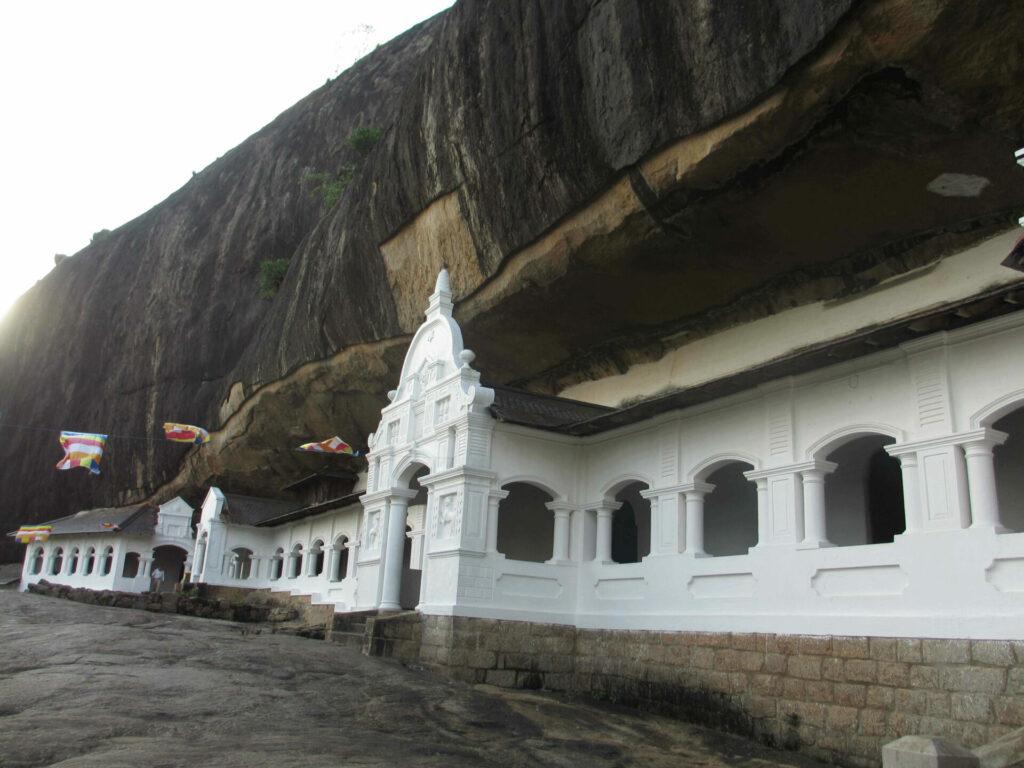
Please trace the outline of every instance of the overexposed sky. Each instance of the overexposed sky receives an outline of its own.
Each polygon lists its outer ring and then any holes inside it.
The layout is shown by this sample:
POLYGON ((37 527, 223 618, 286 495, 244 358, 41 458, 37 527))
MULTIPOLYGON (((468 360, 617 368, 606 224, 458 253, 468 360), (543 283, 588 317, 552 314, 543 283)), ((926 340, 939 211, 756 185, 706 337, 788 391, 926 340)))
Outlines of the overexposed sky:
POLYGON ((0 242, 0 313, 54 266, 54 253, 71 255, 88 244, 94 231, 114 229, 156 205, 201 170, 369 51, 452 4, 452 0, 332 0, 277 0, 177 0, 173 3, 146 0, 14 0, 0 7, 0 150, 3 154, 0 196, 3 236, 0 242))

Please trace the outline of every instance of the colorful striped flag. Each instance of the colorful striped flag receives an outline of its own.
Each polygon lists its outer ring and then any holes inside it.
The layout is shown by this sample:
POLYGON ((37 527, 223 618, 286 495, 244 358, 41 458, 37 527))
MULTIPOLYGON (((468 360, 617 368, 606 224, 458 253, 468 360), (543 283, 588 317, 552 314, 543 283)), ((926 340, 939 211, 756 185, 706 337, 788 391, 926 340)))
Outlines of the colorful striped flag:
POLYGON ((333 453, 344 453, 359 456, 358 450, 357 452, 349 445, 336 436, 323 441, 304 444, 299 447, 299 450, 316 452, 333 453))
POLYGON ((200 444, 209 442, 210 438, 209 433, 203 428, 191 425, 167 422, 162 425, 165 432, 166 439, 177 442, 200 444))
POLYGON ((107 435, 61 431, 59 440, 65 452, 64 458, 55 466, 59 470, 64 470, 79 467, 87 468, 92 474, 100 474, 99 464, 105 444, 107 435))
POLYGON ((15 535, 16 542, 25 544, 37 541, 47 541, 53 526, 47 525, 21 525, 15 535))

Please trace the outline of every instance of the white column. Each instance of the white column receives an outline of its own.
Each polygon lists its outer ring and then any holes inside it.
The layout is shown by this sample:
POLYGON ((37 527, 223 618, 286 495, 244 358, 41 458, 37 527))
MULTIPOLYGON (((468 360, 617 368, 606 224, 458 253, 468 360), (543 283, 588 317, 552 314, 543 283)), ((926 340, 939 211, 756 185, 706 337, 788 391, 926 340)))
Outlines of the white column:
POLYGON ((596 508, 597 521, 595 561, 606 564, 612 562, 612 527, 614 511, 621 506, 621 502, 614 505, 610 504, 602 505, 596 508))
POLYGON ((768 494, 768 483, 766 478, 762 477, 755 480, 757 499, 757 516, 758 538, 758 545, 765 544, 769 537, 768 510, 769 505, 768 494))
POLYGON ((1001 524, 993 459, 993 448, 1004 443, 1009 436, 1005 433, 987 429, 985 437, 962 444, 965 455, 972 520, 971 528, 992 527, 999 533, 1007 530, 1001 524))
POLYGON ((400 493, 393 493, 389 499, 386 539, 384 543, 384 557, 382 587, 380 608, 386 610, 401 610, 400 597, 402 574, 402 566, 406 535, 407 504, 415 496, 414 492, 404 491, 400 493))
POLYGON ((339 581, 338 577, 337 568, 340 554, 338 550, 334 545, 328 551, 327 561, 325 566, 328 576, 328 580, 331 582, 335 582, 339 581))
POLYGON ((693 557, 709 557, 704 549, 704 501, 706 494, 714 490, 715 485, 703 482, 696 482, 683 486, 681 489, 685 495, 686 503, 686 533, 685 537, 686 545, 684 554, 693 557))
POLYGON ((488 500, 486 528, 486 551, 489 553, 497 552, 497 543, 499 511, 500 501, 508 497, 509 492, 502 490, 495 490, 488 493, 488 500))
POLYGON ((551 562, 567 562, 569 558, 569 539, 571 507, 553 502, 546 505, 554 514, 554 533, 553 552, 551 562))
POLYGON ((836 470, 837 466, 834 462, 816 461, 812 467, 801 470, 803 496, 804 536, 799 548, 812 548, 833 546, 827 537, 825 497, 825 476, 836 470))
POLYGON ((905 520, 907 533, 918 531, 922 529, 922 522, 920 500, 920 490, 919 467, 916 453, 911 452, 899 455, 903 488, 905 520))

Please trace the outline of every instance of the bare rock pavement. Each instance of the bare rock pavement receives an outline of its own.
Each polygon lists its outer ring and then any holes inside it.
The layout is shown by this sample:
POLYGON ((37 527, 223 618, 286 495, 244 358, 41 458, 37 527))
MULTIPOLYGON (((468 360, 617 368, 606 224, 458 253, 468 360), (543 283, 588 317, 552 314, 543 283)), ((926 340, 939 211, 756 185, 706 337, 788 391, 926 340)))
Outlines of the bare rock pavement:
POLYGON ((90 605, 6 590, 0 591, 0 767, 17 768, 41 766, 84 767, 271 766, 582 766, 699 766, 703 767, 791 765, 806 768, 819 765, 796 754, 765 749, 753 743, 674 720, 600 703, 566 699, 542 692, 508 691, 447 681, 433 674, 321 641, 255 631, 251 625, 90 605))

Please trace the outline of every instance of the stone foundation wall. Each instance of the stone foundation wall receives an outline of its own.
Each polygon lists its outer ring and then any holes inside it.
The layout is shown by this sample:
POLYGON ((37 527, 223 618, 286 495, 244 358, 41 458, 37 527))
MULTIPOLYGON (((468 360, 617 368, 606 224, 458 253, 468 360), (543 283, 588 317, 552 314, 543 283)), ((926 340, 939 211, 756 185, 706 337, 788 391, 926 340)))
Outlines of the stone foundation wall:
POLYGON ((667 712, 841 764, 866 768, 880 765, 881 745, 907 734, 949 736, 974 748, 1024 725, 1024 641, 986 641, 716 633, 589 630, 560 625, 435 616, 405 617, 376 620, 372 629, 373 651, 436 669, 456 679, 505 687, 540 688, 569 692, 667 712))

